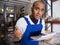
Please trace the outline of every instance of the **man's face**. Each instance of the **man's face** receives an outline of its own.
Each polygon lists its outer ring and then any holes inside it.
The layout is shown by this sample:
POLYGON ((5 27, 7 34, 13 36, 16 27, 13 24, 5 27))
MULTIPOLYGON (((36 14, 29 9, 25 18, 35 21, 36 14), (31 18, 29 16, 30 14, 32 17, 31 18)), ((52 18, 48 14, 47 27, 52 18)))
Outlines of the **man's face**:
POLYGON ((34 17, 36 20, 40 19, 41 16, 42 18, 42 14, 43 14, 45 9, 45 5, 41 2, 37 2, 37 4, 36 2, 34 8, 32 8, 32 15, 34 15, 34 17))

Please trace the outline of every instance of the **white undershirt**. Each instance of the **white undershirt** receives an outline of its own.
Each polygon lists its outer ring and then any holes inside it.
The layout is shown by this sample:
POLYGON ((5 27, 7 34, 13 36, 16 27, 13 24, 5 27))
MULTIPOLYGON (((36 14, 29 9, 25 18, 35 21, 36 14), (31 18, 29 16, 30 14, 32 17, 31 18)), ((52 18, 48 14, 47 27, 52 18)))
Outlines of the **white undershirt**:
MULTIPOLYGON (((17 21, 16 25, 22 33, 22 35, 25 31, 27 26, 27 24, 24 18, 23 17, 21 18, 17 21)), ((43 19, 42 20, 43 29, 42 27, 42 33, 45 33, 45 23, 43 19)), ((27 20, 31 23, 30 24, 34 25, 34 24, 31 20, 29 16, 30 15, 24 16, 29 19, 27 20)), ((37 23, 38 25, 40 21, 40 18, 37 23)))

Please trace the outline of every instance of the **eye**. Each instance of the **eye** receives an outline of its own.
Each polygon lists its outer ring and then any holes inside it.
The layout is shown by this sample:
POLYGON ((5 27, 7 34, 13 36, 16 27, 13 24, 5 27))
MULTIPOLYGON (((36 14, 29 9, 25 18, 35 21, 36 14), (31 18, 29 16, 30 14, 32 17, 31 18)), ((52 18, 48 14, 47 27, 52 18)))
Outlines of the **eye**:
POLYGON ((41 9, 41 11, 44 11, 44 9, 41 9))
POLYGON ((39 7, 34 8, 37 10, 39 10, 39 7))

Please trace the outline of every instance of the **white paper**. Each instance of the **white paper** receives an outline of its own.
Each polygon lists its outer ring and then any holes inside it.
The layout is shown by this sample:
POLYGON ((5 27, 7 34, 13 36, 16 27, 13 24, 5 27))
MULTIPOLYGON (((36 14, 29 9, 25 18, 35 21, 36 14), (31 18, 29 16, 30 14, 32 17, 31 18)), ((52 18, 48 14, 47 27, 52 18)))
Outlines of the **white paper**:
POLYGON ((60 33, 56 33, 56 34, 53 38, 49 43, 52 44, 60 44, 60 33))
POLYGON ((50 38, 53 38, 54 35, 56 35, 56 33, 49 33, 51 34, 41 35, 43 36, 39 35, 41 36, 37 36, 31 37, 31 38, 36 41, 46 40, 50 38))

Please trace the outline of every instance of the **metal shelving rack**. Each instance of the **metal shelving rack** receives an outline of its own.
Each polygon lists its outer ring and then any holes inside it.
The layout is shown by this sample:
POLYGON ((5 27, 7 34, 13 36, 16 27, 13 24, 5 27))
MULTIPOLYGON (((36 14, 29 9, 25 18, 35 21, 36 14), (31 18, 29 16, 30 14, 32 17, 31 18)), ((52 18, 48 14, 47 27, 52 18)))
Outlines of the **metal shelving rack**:
MULTIPOLYGON (((53 17, 53 7, 52 0, 50 0, 50 5, 48 1, 49 0, 44 0, 46 3, 46 12, 44 13, 46 13, 50 10, 51 10, 50 15, 51 13, 51 17, 53 17), (47 6, 51 7, 49 8, 49 10, 47 6)), ((54 24, 50 23, 51 25, 49 25, 49 27, 47 22, 46 24, 45 28, 46 26, 45 30, 46 30, 51 26, 51 32, 53 32, 53 25, 54 24)), ((48 20, 48 19, 47 18, 47 20, 48 20)))
MULTIPOLYGON (((46 6, 45 9, 46 7, 45 14, 46 17, 46 13, 50 10, 51 10, 50 15, 52 18, 53 16, 53 7, 52 0, 50 0, 50 5, 48 1, 49 0, 42 0, 45 1, 46 6), (48 10, 48 4, 50 8, 48 10)), ((51 22, 49 26, 48 27, 48 23, 45 23, 45 30, 47 30, 51 25, 51 32, 53 32, 53 24, 51 22)), ((42 45, 53 45, 48 42, 42 41, 42 45)), ((47 18, 47 20, 48 20, 48 19, 47 18)))
POLYGON ((1 33, 3 33, 3 37, 4 36, 2 40, 2 37, 0 41, 1 43, 0 44, 2 45, 14 45, 14 40, 13 42, 9 36, 8 36, 10 33, 10 31, 7 31, 10 29, 12 33, 14 31, 15 23, 17 19, 16 10, 16 6, 8 6, 2 2, 0 3, 0 7, 2 3, 3 5, 2 4, 3 8, 3 13, 2 17, 3 15, 3 20, 1 24, 3 24, 3 26, 0 25, 3 29, 0 29, 1 33), (8 16, 7 18, 8 14, 10 15, 11 14, 13 15, 15 16, 11 18, 13 18, 12 22, 12 26, 11 24, 12 28, 8 28, 10 27, 10 25, 8 21, 8 16), (14 13, 13 14, 11 13, 8 13, 6 9, 8 7, 13 7, 14 11, 14 13), (4 40, 6 42, 3 44, 4 40), (7 42, 8 42, 8 43, 7 44, 7 42))

